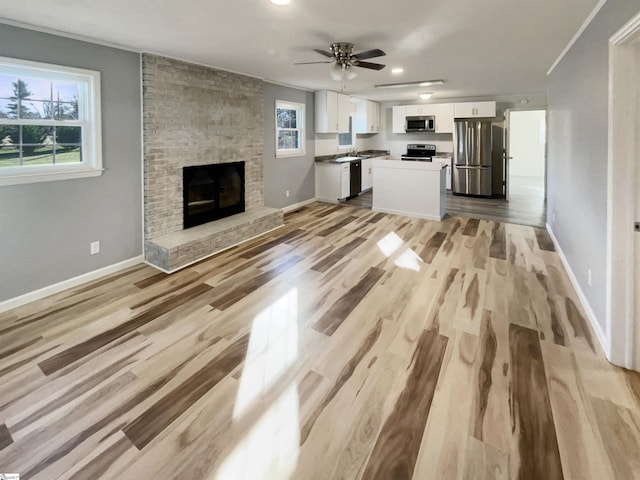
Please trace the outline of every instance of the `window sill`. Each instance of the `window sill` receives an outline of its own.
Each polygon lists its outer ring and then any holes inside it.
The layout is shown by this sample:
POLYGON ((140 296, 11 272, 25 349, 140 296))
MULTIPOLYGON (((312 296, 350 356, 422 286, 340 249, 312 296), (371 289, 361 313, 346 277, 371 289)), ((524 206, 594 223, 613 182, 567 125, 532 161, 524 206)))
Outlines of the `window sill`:
POLYGON ((303 157, 305 156, 305 152, 294 152, 290 153, 276 153, 276 158, 288 158, 299 157, 303 157))
POLYGON ((0 186, 16 185, 55 181, 75 179, 79 178, 94 177, 102 175, 104 169, 88 169, 86 170, 72 170, 68 171, 25 174, 10 176, 4 176, 0 175, 0 186))

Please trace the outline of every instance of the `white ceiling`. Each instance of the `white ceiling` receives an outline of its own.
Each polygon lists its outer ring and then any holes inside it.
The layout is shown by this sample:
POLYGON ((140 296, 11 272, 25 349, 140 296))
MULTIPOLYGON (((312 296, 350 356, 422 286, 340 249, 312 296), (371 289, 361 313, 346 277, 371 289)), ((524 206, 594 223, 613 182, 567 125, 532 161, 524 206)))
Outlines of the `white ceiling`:
POLYGON ((4 1, 0 15, 5 21, 48 29, 141 51, 155 53, 263 78, 267 80, 313 90, 324 89, 340 90, 342 83, 331 80, 327 64, 294 66, 293 62, 320 61, 324 58, 310 48, 328 49, 331 42, 350 42, 355 44, 355 53, 379 47, 387 56, 368 60, 388 65, 380 72, 358 69, 358 78, 343 83, 345 93, 381 101, 417 100, 418 91, 433 91, 434 99, 540 93, 546 91, 546 72, 591 12, 598 0, 400 0, 393 2, 365 0, 293 0, 289 6, 275 6, 266 0, 58 0, 4 1), (446 85, 419 89, 375 89, 375 84, 437 79, 445 79, 446 85), (404 74, 392 75, 391 67, 404 67, 404 74))

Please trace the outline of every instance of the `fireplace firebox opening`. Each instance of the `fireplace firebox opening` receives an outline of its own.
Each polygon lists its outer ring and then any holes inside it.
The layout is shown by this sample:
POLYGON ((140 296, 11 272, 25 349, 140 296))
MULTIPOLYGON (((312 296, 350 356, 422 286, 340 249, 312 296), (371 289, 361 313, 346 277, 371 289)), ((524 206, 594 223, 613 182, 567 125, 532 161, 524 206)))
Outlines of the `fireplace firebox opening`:
POLYGON ((185 229, 240 213, 245 212, 245 181, 244 162, 233 162, 228 163, 183 167, 183 225, 185 229))

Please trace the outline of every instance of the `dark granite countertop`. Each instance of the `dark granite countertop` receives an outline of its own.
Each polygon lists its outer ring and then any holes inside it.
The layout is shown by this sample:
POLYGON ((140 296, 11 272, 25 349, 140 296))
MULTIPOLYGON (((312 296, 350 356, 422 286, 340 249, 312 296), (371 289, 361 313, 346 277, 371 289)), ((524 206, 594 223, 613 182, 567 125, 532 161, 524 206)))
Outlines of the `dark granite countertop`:
POLYGON ((346 163, 354 161, 358 161, 366 158, 370 158, 388 155, 391 153, 387 150, 366 150, 353 153, 341 153, 329 155, 319 156, 315 157, 315 162, 322 163, 346 163), (342 162, 338 162, 337 159, 345 157, 356 157, 354 156, 360 157, 349 161, 342 162))

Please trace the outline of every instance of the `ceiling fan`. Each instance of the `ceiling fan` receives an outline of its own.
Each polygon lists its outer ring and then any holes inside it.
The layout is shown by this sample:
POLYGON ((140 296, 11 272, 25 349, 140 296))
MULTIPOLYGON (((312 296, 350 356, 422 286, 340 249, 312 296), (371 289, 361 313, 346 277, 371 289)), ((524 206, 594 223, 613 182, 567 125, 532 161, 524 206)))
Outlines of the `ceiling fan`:
POLYGON ((307 62, 301 62, 295 63, 295 65, 312 64, 321 64, 319 63, 333 64, 330 74, 333 79, 339 81, 345 76, 348 80, 356 77, 357 73, 350 69, 356 67, 378 70, 384 69, 385 65, 377 63, 367 62, 363 60, 386 55, 385 52, 379 49, 374 49, 356 54, 353 53, 354 44, 345 42, 338 42, 330 44, 330 51, 318 49, 311 49, 322 55, 331 59, 330 61, 307 62))

